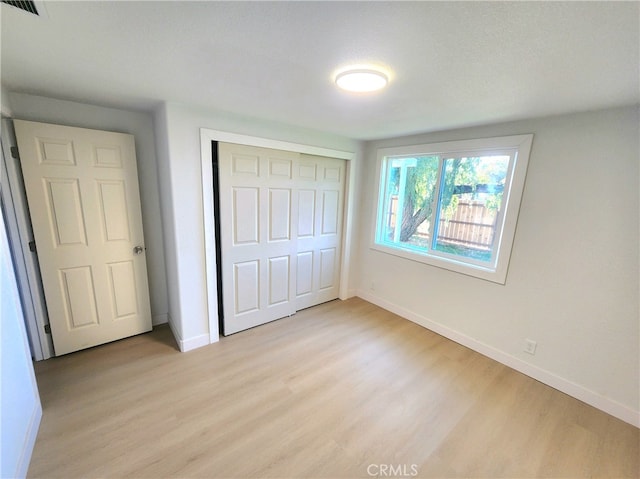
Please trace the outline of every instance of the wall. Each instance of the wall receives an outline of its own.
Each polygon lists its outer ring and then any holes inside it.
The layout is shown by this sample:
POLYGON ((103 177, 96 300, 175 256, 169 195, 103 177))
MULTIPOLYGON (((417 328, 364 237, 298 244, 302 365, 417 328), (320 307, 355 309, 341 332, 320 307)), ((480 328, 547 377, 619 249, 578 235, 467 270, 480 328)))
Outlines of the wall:
POLYGON ((170 308, 170 323, 182 350, 188 350, 209 343, 209 337, 204 234, 200 134, 200 129, 204 128, 347 151, 356 151, 360 143, 343 138, 285 125, 242 118, 228 113, 216 112, 174 104, 166 104, 157 110, 155 117, 158 141, 160 182, 164 197, 163 208, 163 220, 165 224, 165 243, 167 250, 167 267, 169 272, 170 308))
POLYGON ((0 444, 2 444, 0 459, 0 477, 6 478, 25 477, 35 442, 42 414, 42 410, 26 335, 25 327, 6 235, 4 216, 0 210, 0 248, 1 274, 0 279, 2 295, 0 297, 1 319, 0 328, 0 359, 1 363, 0 386, 0 444))
POLYGON ((581 114, 553 117, 371 142, 367 144, 362 179, 359 273, 358 295, 494 358, 638 426, 640 397, 639 316, 639 161, 638 110, 636 106, 581 114), (377 191, 376 149, 382 147, 526 133, 533 133, 534 137, 525 188, 506 284, 500 285, 371 250, 370 245, 377 191), (525 337, 538 341, 535 357, 523 352, 525 337))
POLYGON ((169 139, 166 107, 162 105, 154 114, 154 124, 158 165, 158 176, 159 188, 162 193, 160 202, 163 228, 163 239, 165 247, 165 259, 167 279, 168 322, 178 343, 184 335, 181 322, 179 321, 181 308, 180 297, 180 283, 178 279, 178 267, 180 260, 176 243, 176 237, 173 205, 174 191, 172 184, 172 176, 169 149, 169 139))
POLYGON ((154 324, 166 323, 168 309, 166 277, 159 190, 153 119, 149 113, 128 111, 17 93, 9 93, 9 100, 14 118, 28 120, 53 123, 70 126, 106 130, 132 134, 135 138, 144 233, 145 239, 151 308, 154 324))

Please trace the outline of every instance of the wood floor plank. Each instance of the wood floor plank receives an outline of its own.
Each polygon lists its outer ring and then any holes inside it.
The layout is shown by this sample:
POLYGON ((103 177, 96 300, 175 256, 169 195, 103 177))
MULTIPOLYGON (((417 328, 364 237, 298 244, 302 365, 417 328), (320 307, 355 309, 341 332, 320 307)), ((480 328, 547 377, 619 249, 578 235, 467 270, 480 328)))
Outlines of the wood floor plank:
POLYGON ((287 318, 225 338, 218 343, 186 353, 180 353, 166 325, 146 334, 35 364, 44 415, 29 470, 29 478, 100 478, 362 478, 403 474, 413 477, 639 477, 640 430, 468 349, 358 298, 316 306, 287 318))

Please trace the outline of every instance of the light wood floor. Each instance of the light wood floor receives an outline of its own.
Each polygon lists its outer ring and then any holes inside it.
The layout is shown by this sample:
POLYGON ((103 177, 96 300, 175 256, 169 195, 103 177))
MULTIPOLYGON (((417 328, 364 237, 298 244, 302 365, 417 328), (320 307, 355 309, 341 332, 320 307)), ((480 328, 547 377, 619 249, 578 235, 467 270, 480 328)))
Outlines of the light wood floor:
POLYGON ((222 339, 219 343, 187 353, 179 353, 167 327, 157 328, 154 332, 36 364, 36 371, 44 413, 29 472, 30 477, 92 478, 105 477, 164 478, 295 478, 299 477, 366 478, 384 471, 392 476, 421 477, 639 477, 639 430, 500 364, 359 299, 327 303, 282 320, 222 339))

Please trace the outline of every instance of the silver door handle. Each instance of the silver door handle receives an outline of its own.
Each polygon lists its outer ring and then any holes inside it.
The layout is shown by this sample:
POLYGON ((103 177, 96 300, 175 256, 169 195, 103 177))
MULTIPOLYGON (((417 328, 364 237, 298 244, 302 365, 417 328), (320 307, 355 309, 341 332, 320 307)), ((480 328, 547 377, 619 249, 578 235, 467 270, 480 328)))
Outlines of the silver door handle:
POLYGON ((145 248, 142 246, 138 245, 133 248, 133 252, 135 255, 139 255, 142 254, 145 248))

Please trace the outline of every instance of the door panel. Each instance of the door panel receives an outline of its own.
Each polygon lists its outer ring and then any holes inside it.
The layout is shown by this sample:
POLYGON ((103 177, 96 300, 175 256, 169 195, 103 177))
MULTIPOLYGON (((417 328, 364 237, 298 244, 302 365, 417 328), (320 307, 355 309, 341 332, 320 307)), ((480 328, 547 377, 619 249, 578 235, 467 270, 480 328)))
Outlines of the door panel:
POLYGON ((276 177, 280 179, 292 179, 292 165, 293 161, 291 160, 276 159, 270 158, 269 161, 269 176, 272 178, 276 177))
POLYGON ((122 168, 122 156, 120 148, 116 146, 94 146, 95 166, 99 167, 114 168, 122 168))
POLYGON ((79 244, 86 245, 86 231, 84 221, 84 215, 80 198, 79 184, 76 179, 63 178, 53 179, 43 178, 47 195, 48 215, 53 233, 53 237, 56 242, 56 247, 79 244))
POLYGON ((144 245, 134 143, 131 135, 15 120, 14 124, 21 158, 21 162, 56 355, 63 354, 151 330, 151 320, 145 255, 134 255, 134 246, 144 245))
POLYGON ((277 305, 278 304, 289 301, 290 281, 290 265, 290 256, 280 256, 282 257, 269 258, 269 276, 268 280, 269 290, 269 306, 277 305))
POLYGON ((48 165, 75 166, 76 164, 72 141, 67 139, 49 139, 40 137, 36 139, 38 151, 37 150, 39 164, 48 165))
POLYGON ((296 293, 297 297, 311 293, 313 286, 313 251, 306 251, 304 252, 299 252, 297 256, 297 284, 296 293))
POLYGON ((99 324, 95 299, 94 285, 92 268, 89 266, 60 269, 61 293, 65 308, 65 315, 68 327, 71 330, 86 326, 99 324))
POLYGON ((137 296, 137 286, 135 282, 135 274, 133 261, 123 261, 114 263, 107 264, 109 274, 110 284, 111 302, 113 310, 113 317, 116 319, 122 319, 138 313, 137 296))
POLYGON ((336 248, 327 248, 329 249, 320 250, 320 271, 319 290, 323 291, 329 288, 336 286, 334 281, 335 277, 336 253, 336 248))
POLYGON ((100 211, 102 222, 104 237, 104 241, 115 241, 122 240, 127 241, 130 239, 128 226, 130 221, 128 215, 128 207, 125 192, 125 186, 123 181, 97 181, 100 203, 100 211))
POLYGON ((292 177, 297 155, 288 152, 220 143, 219 147, 221 250, 224 321, 223 328, 226 335, 293 314, 295 310, 295 264, 294 260, 297 224, 292 219, 297 217, 298 206, 292 177))
POLYGON ((290 240, 291 204, 291 189, 269 189, 269 241, 290 240))
POLYGON ((298 219, 299 224, 304 226, 298 230, 298 261, 302 261, 298 266, 296 309, 299 310, 337 298, 339 294, 339 282, 342 234, 342 226, 346 162, 342 160, 306 155, 301 155, 300 159, 298 184, 300 185, 299 196, 301 215, 298 219))
POLYGON ((311 237, 314 235, 315 217, 315 203, 316 193, 314 190, 300 189, 298 192, 299 197, 298 218, 298 238, 311 237))
POLYGON ((234 245, 247 244, 257 244, 259 240, 258 230, 259 228, 259 188, 233 188, 233 205, 232 220, 234 235, 234 245))
POLYGON ((233 264, 234 272, 234 291, 235 315, 256 311, 259 309, 259 294, 260 288, 259 261, 247 261, 233 264))
POLYGON ((222 285, 225 335, 292 314, 298 310, 337 298, 339 293, 339 273, 345 169, 345 161, 245 146, 220 143, 218 147, 219 154, 222 285))
POLYGON ((338 212, 340 191, 335 190, 330 190, 326 191, 323 191, 322 214, 322 235, 335 235, 338 230, 338 212))

